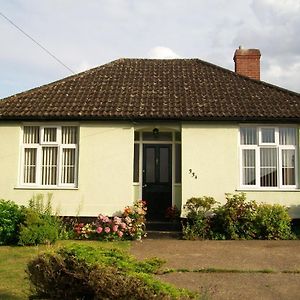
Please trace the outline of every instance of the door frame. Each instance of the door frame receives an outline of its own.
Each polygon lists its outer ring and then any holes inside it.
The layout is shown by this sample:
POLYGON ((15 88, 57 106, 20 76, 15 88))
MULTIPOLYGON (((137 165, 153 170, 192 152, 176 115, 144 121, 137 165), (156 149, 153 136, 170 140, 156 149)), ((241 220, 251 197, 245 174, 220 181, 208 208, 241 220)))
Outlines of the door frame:
MULTIPOLYGON (((181 132, 181 131, 179 126, 172 126, 168 127, 154 126, 148 127, 142 126, 134 129, 134 133, 139 133, 139 139, 134 141, 134 144, 139 144, 139 182, 134 184, 139 186, 139 199, 142 199, 143 193, 143 147, 144 144, 167 144, 171 145, 172 158, 172 165, 171 163, 172 173, 172 206, 176 204, 175 201, 175 187, 183 185, 180 183, 175 183, 175 158, 176 160, 175 152, 176 144, 181 144, 181 139, 176 141, 175 134, 181 132), (154 140, 144 141, 142 137, 142 132, 152 132, 154 128, 158 128, 160 132, 168 132, 172 134, 172 140, 168 141, 163 141, 154 140)), ((182 157, 181 162, 182 164, 182 157)))

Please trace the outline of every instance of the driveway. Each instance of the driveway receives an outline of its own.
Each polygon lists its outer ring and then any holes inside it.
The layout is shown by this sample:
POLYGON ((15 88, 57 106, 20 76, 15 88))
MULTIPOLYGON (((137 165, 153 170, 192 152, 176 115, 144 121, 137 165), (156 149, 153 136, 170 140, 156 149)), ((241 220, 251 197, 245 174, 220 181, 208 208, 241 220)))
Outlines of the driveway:
POLYGON ((163 280, 174 284, 179 287, 183 287, 198 291, 212 299, 300 299, 300 241, 188 241, 171 239, 167 240, 146 239, 140 242, 135 242, 132 244, 131 253, 138 258, 142 259, 156 256, 167 261, 163 268, 181 269, 185 271, 190 271, 210 268, 212 272, 207 271, 203 273, 197 272, 175 272, 158 276, 163 280))

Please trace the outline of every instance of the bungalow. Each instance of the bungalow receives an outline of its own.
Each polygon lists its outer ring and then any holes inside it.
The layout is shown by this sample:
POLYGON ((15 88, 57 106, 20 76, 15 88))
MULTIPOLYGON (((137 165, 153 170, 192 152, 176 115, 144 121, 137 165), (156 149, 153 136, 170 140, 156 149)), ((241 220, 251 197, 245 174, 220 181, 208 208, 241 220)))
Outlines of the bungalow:
POLYGON ((256 49, 238 49, 234 52, 235 72, 220 67, 198 59, 120 59, 84 72, 4 99, 0 101, 0 198, 9 199, 21 204, 26 204, 33 194, 52 192, 54 204, 63 216, 95 216, 101 213, 112 215, 141 198, 147 200, 150 219, 162 218, 167 208, 173 205, 181 208, 191 196, 213 196, 217 201, 224 202, 224 193, 246 192, 248 198, 269 203, 279 203, 290 207, 290 215, 295 218, 300 218, 300 171, 299 164, 300 94, 260 81, 260 51, 256 49))

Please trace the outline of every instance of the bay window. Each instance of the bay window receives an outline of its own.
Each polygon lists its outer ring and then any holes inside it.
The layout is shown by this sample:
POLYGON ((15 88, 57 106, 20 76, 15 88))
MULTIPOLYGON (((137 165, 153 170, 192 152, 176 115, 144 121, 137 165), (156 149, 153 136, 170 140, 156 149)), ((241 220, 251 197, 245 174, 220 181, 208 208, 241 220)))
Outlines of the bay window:
POLYGON ((78 128, 75 126, 27 126, 23 126, 21 153, 21 169, 20 184, 21 186, 44 187, 77 187, 77 168, 78 146, 78 128))
POLYGON ((256 188, 296 188, 296 156, 297 158, 296 149, 297 132, 295 127, 285 127, 263 126, 259 127, 253 126, 244 126, 240 128, 241 173, 241 187, 256 188))

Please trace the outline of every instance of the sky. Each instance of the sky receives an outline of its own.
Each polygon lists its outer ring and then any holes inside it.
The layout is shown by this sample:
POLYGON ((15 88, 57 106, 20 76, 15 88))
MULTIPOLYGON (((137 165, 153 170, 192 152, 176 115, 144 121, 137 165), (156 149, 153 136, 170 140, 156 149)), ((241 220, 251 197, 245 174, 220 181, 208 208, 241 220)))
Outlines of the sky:
MULTIPOLYGON (((7 17, 76 73, 122 58, 198 58, 234 71, 233 53, 240 45, 244 48, 258 48, 261 52, 261 80, 300 93, 300 0, 149 0, 24 0, 0 0, 0 12, 7 17)), ((70 71, 64 67, 0 15, 0 99, 72 75, 70 71)))

